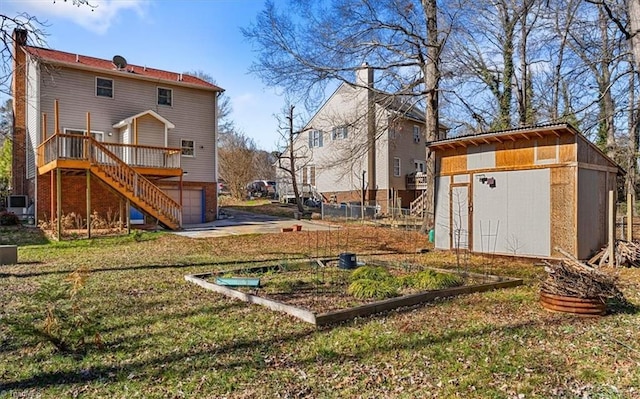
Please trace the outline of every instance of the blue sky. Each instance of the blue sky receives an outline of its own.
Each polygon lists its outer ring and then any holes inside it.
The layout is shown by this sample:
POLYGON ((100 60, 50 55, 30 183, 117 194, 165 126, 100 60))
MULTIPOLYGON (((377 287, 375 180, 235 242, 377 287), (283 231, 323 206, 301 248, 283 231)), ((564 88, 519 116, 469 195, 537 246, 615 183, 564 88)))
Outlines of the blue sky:
POLYGON ((116 54, 124 56, 129 63, 178 72, 201 70, 212 76, 225 91, 231 101, 233 112, 231 117, 239 128, 248 136, 254 139, 259 148, 271 151, 276 149, 278 141, 277 122, 273 114, 280 114, 284 104, 284 98, 279 96, 274 89, 264 86, 257 77, 247 72, 255 56, 251 49, 251 44, 245 40, 240 31, 240 27, 247 27, 263 8, 263 0, 183 0, 179 1, 157 0, 89 0, 96 7, 92 12, 90 8, 73 6, 72 0, 0 0, 0 13, 14 15, 19 12, 25 12, 46 22, 47 46, 54 49, 107 59, 111 59, 116 54))

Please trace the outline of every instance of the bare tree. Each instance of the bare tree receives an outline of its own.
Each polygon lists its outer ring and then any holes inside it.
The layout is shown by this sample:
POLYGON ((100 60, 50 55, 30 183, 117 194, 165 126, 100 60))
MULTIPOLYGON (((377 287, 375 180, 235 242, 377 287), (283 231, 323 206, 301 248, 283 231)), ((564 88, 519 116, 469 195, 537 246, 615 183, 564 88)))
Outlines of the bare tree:
MULTIPOLYGON (((437 139, 440 133, 438 118, 439 63, 442 46, 446 36, 438 28, 438 8, 436 0, 347 0, 339 2, 291 0, 285 10, 278 10, 272 1, 267 1, 264 9, 258 16, 255 23, 243 30, 243 34, 254 43, 259 57, 250 70, 270 85, 283 88, 289 93, 304 101, 305 105, 315 107, 323 96, 327 84, 337 81, 350 82, 354 73, 366 61, 379 75, 370 89, 374 92, 394 93, 411 107, 426 101, 425 113, 427 142, 437 139)), ((371 136, 362 144, 368 147, 369 157, 375 158, 375 129, 369 129, 371 136)), ((428 156, 428 167, 429 181, 435 181, 435 159, 428 156)), ((430 199, 426 214, 429 225, 433 224, 433 199, 430 199)), ((369 190, 375 189, 376 183, 374 170, 367 174, 369 190)), ((428 195, 433 196, 433 188, 428 195)))
POLYGON ((247 185, 256 177, 255 162, 256 147, 252 139, 237 131, 232 131, 220 135, 219 152, 219 171, 220 175, 225 181, 232 196, 241 200, 245 198, 247 193, 247 185))
POLYGON ((308 158, 306 153, 301 153, 297 147, 297 137, 304 131, 295 131, 294 128, 294 105, 288 105, 285 118, 287 124, 282 124, 283 120, 279 117, 280 127, 280 133, 285 142, 283 151, 279 153, 277 162, 279 170, 285 173, 286 179, 282 181, 285 184, 290 182, 292 191, 293 190, 298 212, 302 214, 304 210, 298 182, 298 172, 301 167, 298 163, 299 161, 304 162, 308 158))

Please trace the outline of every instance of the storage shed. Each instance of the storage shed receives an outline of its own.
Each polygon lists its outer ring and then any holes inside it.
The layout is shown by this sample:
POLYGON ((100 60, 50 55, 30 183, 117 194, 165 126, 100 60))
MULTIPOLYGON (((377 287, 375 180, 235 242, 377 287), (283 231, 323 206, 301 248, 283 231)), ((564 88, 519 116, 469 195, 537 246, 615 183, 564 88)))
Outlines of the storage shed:
POLYGON ((573 127, 567 124, 553 124, 463 136, 431 142, 427 146, 436 156, 435 248, 440 249, 464 248, 474 252, 537 257, 553 257, 560 256, 554 248, 559 247, 581 259, 585 259, 607 243, 607 228, 608 190, 616 190, 616 177, 624 173, 620 167, 573 127))

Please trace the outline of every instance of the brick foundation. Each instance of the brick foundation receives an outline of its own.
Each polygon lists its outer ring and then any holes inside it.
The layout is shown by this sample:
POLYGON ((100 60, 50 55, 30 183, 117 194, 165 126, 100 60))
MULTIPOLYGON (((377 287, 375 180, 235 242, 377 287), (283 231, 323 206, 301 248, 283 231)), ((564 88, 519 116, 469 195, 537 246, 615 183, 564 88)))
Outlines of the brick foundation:
MULTIPOLYGON (((91 179, 91 213, 95 212, 102 218, 106 220, 113 220, 120 216, 120 210, 125 208, 126 200, 120 194, 92 174, 91 179)), ((62 188, 62 214, 66 215, 72 212, 86 220, 86 175, 69 175, 62 174, 61 184, 62 188)), ((53 215, 56 211, 56 171, 38 176, 37 221, 51 220, 52 210, 51 196, 53 195, 53 215), (53 183, 51 179, 53 173, 53 183)), ((217 183, 183 182, 183 188, 192 187, 203 188, 205 197, 205 221, 213 221, 216 217, 217 193, 217 183)), ((162 188, 179 188, 179 182, 162 182, 162 188)))

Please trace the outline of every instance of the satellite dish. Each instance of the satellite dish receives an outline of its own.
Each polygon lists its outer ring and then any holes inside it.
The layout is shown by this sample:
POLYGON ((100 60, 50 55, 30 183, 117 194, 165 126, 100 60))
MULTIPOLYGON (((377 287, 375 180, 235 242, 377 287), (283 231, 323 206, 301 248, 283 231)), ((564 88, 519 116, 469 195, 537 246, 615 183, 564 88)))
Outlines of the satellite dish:
POLYGON ((118 69, 122 69, 126 68, 127 64, 127 62, 125 58, 119 55, 115 55, 113 58, 113 63, 118 69))

